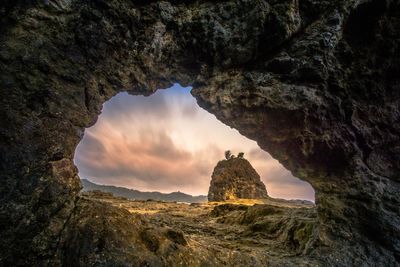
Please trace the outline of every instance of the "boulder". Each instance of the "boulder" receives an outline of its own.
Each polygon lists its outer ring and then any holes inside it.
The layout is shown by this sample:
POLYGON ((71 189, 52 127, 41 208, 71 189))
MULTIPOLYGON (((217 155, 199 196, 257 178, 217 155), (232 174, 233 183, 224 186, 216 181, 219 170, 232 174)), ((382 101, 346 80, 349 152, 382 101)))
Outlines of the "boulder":
POLYGON ((260 199, 269 197, 265 186, 261 180, 259 175, 252 166, 249 161, 243 158, 231 158, 229 159, 220 161, 214 169, 208 195, 208 201, 223 201, 235 199, 260 199))

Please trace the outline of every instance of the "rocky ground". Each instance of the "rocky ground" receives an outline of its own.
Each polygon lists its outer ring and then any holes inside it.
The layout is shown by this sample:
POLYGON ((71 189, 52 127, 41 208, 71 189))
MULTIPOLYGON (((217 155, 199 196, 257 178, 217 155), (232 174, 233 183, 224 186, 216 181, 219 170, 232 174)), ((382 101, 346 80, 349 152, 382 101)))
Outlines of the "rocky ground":
POLYGON ((315 228, 316 216, 316 211, 313 204, 308 202, 278 200, 274 199, 254 200, 242 200, 223 202, 198 203, 194 204, 153 201, 134 201, 123 198, 117 198, 108 193, 94 192, 84 192, 82 196, 82 201, 93 201, 110 204, 128 211, 136 216, 134 220, 139 220, 142 228, 139 232, 139 239, 134 242, 142 243, 161 260, 160 262, 152 260, 147 262, 148 266, 155 266, 167 263, 176 266, 187 266, 190 261, 191 266, 269 266, 283 258, 300 258, 302 252, 312 245, 315 228))

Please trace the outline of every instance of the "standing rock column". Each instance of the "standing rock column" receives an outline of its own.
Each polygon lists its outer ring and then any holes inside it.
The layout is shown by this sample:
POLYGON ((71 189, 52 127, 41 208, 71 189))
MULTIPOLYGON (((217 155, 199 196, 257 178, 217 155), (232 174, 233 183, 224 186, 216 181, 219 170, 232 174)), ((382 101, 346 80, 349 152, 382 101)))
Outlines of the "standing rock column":
POLYGON ((268 198, 267 191, 256 170, 251 166, 250 162, 243 158, 232 158, 220 161, 214 169, 208 194, 208 201, 222 201, 238 199, 259 199, 268 198))

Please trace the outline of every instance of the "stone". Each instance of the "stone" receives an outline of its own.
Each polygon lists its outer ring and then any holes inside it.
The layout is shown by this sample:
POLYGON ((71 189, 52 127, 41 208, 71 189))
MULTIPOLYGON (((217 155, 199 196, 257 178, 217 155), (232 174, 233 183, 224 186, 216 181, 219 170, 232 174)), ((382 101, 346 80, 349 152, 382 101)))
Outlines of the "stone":
POLYGON ((186 240, 183 233, 180 230, 168 229, 165 234, 166 234, 166 237, 172 241, 180 245, 184 245, 183 246, 187 245, 187 241, 186 240))
MULTIPOLYGON (((95 124, 103 103, 119 92, 125 91, 132 94, 149 95, 176 82, 193 86, 192 92, 199 105, 245 136, 255 141, 297 177, 309 182, 315 190, 318 217, 315 229, 318 239, 312 248, 292 256, 280 255, 282 266, 298 266, 299 260, 306 266, 398 266, 400 259, 400 86, 400 6, 398 1, 359 0, 209 1, 104 1, 49 1, 59 7, 45 5, 40 1, 27 0, 23 1, 5 0, 0 3, 0 207, 0 265, 42 266, 54 262, 52 266, 73 264, 94 265, 90 258, 71 249, 85 243, 86 237, 93 232, 90 227, 79 227, 79 217, 85 220, 85 213, 75 213, 83 203, 79 201, 80 183, 77 170, 72 168, 74 151, 82 136, 82 130, 95 124), (65 247, 58 237, 62 234, 71 237, 65 247)), ((133 265, 131 234, 133 230, 110 236, 104 241, 114 249, 95 256, 104 265, 123 265, 120 260, 126 258, 125 265, 133 265)), ((88 200, 84 208, 99 215, 91 220, 102 226, 107 233, 112 233, 115 225, 106 223, 117 210, 104 213, 88 200)), ((118 222, 127 229, 137 229, 129 216, 120 216, 118 222)), ((156 255, 150 253, 145 263, 160 262, 156 255)), ((201 266, 200 258, 194 259, 191 266, 201 266)))
POLYGON ((269 198, 265 186, 261 180, 259 175, 247 159, 236 157, 238 158, 232 158, 220 161, 214 169, 208 194, 208 201, 222 201, 238 199, 258 199, 269 198))
MULTIPOLYGON (((259 267, 268 266, 278 263, 283 266, 292 266, 290 257, 285 259, 278 255, 297 255, 313 247, 317 240, 316 221, 316 211, 314 203, 305 204, 281 199, 245 200, 242 204, 234 203, 206 202, 193 206, 182 203, 155 201, 129 200, 90 192, 83 192, 76 211, 80 214, 72 219, 69 224, 85 230, 91 234, 87 236, 81 236, 74 242, 68 242, 73 245, 81 241, 80 246, 70 247, 69 259, 83 258, 90 259, 101 259, 101 255, 115 255, 120 248, 126 249, 114 264, 133 266, 162 266, 250 266, 259 267), (114 246, 109 240, 112 236, 118 244, 128 241, 132 246, 114 246), (114 232, 108 232, 104 224, 114 223, 114 232), (93 201, 93 210, 87 211, 81 207, 90 208, 88 200, 93 201), (124 218, 130 218, 131 226, 124 224, 124 218), (105 216, 95 214, 103 209, 105 216), (72 253, 81 253, 79 257, 72 257, 72 253), (81 222, 74 220, 79 217, 81 222), (119 207, 114 211, 112 207, 119 207), (108 218, 111 214, 114 218, 108 218)), ((315 261, 308 259, 298 259, 296 263, 300 265, 312 265, 315 261)), ((61 241, 63 245, 67 245, 66 241, 74 231, 67 230, 61 241)), ((94 262, 100 264, 100 260, 94 262)), ((86 259, 83 263, 88 263, 86 259)))

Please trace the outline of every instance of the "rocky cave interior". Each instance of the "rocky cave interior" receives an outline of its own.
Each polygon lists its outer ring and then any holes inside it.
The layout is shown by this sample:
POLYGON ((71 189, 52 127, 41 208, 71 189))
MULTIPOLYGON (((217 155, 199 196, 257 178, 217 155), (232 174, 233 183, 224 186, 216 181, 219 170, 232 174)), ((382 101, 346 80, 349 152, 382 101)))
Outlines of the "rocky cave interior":
MULTIPOLYGON (((6 265, 57 266, 82 265, 95 263, 101 266, 141 266, 138 257, 147 257, 149 266, 174 264, 178 258, 165 258, 134 243, 141 227, 131 215, 116 208, 81 199, 78 194, 81 186, 72 157, 85 129, 95 123, 103 103, 120 91, 143 95, 147 95, 178 82, 183 85, 193 85, 193 93, 199 105, 248 138, 254 140, 295 175, 311 184, 316 192, 317 221, 311 244, 295 255, 283 255, 269 259, 271 266, 398 266, 400 258, 400 146, 399 142, 400 78, 400 9, 398 1, 295 1, 149 1, 73 1, 67 0, 27 1, 5 1, 1 3, 0 56, 0 145, 1 204, 0 209, 0 263, 6 265), (287 125, 277 128, 266 126, 287 125)), ((193 267, 208 263, 195 253, 193 267)))

